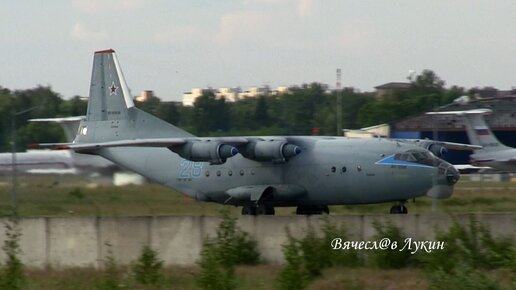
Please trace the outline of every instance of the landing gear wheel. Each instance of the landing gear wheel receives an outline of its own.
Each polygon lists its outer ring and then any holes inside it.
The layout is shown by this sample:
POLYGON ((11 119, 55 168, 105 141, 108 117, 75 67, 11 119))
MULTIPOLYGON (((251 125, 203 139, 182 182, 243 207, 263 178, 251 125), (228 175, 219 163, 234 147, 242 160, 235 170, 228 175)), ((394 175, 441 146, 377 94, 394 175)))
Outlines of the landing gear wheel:
POLYGON ((242 215, 273 215, 275 214, 275 210, 273 206, 270 206, 262 204, 256 204, 258 205, 252 204, 247 205, 243 206, 242 211, 242 215))
POLYGON ((398 205, 393 205, 390 210, 390 213, 393 214, 407 214, 408 212, 408 211, 407 207, 402 204, 396 204, 398 205))
POLYGON ((257 214, 256 209, 256 207, 252 205, 246 205, 242 207, 242 215, 255 215, 257 214))
POLYGON ((314 215, 329 214, 329 210, 328 206, 298 206, 296 210, 296 215, 314 215))
POLYGON ((275 213, 274 207, 262 204, 258 204, 257 206, 256 204, 256 215, 274 215, 275 213))
POLYGON ((260 204, 256 206, 256 215, 266 215, 267 211, 267 209, 265 205, 260 204))

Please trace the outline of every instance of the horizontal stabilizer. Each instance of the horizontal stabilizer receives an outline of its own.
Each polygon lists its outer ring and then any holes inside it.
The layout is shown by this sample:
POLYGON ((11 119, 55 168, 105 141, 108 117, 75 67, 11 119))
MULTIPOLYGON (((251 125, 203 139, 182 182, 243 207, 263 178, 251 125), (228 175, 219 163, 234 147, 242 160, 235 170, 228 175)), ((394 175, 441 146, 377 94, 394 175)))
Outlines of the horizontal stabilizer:
POLYGON ((63 129, 68 142, 72 142, 74 139, 80 123, 81 121, 85 120, 86 116, 71 116, 73 117, 50 118, 29 119, 29 122, 46 123, 50 123, 59 124, 63 129))
POLYGON ((30 119, 27 121, 32 122, 39 122, 56 123, 75 122, 79 122, 85 119, 85 116, 74 116, 70 117, 52 118, 46 118, 30 119))
POLYGON ((425 114, 430 115, 460 115, 458 116, 467 115, 484 115, 491 114, 492 112, 492 110, 488 109, 471 109, 473 110, 453 111, 431 112, 428 112, 425 114))

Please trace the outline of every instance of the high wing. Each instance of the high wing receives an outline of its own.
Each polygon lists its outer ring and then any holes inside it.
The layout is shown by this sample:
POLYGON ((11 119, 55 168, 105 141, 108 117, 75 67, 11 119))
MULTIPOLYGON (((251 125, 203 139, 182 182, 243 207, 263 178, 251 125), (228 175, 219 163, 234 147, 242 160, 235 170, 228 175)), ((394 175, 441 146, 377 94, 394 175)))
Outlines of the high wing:
POLYGON ((467 144, 450 142, 429 140, 427 139, 395 139, 399 142, 410 143, 422 147, 430 151, 435 155, 439 157, 443 156, 448 149, 453 150, 466 151, 473 150, 477 150, 482 148, 482 146, 476 145, 467 144))
POLYGON ((174 147, 182 145, 188 142, 212 142, 218 141, 230 145, 238 145, 245 144, 249 141, 244 138, 152 138, 148 139, 120 140, 107 142, 91 143, 47 143, 37 144, 37 147, 43 148, 47 148, 55 150, 67 150, 69 149, 79 151, 95 150, 96 149, 112 147, 174 147))
POLYGON ((240 152, 246 158, 258 161, 272 161, 278 163, 286 162, 290 158, 302 153, 300 147, 287 142, 286 138, 279 137, 188 137, 186 138, 155 138, 139 139, 121 140, 93 143, 49 143, 37 144, 32 147, 43 148, 49 148, 55 150, 73 150, 79 153, 86 153, 104 148, 119 147, 160 147, 167 148, 184 158, 192 161, 209 162, 212 164, 219 164, 224 163, 226 159, 234 156, 240 152))
POLYGON ((429 140, 425 139, 402 139, 396 141, 406 140, 414 142, 415 144, 419 144, 424 147, 429 147, 433 145, 440 145, 448 149, 453 150, 473 150, 480 149, 483 147, 479 145, 466 144, 442 141, 429 140))

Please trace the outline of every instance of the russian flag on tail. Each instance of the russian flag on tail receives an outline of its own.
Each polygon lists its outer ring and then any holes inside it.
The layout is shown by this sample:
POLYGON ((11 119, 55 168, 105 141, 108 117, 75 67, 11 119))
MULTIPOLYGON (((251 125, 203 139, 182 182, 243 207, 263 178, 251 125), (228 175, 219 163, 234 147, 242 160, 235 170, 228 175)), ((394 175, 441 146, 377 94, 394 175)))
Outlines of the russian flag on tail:
POLYGON ((475 128, 475 131, 478 136, 485 136, 490 134, 488 128, 475 128))

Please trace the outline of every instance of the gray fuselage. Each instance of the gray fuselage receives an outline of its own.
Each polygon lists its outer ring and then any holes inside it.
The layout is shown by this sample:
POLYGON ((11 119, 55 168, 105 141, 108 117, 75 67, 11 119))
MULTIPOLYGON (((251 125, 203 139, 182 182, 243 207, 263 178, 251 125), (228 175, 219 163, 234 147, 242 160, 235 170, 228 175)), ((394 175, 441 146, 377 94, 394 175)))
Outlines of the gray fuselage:
MULTIPOLYGON (((276 206, 290 206, 308 204, 316 205, 377 203, 391 201, 400 201, 425 195, 437 184, 447 188, 445 170, 439 171, 439 166, 451 170, 449 164, 435 157, 435 166, 417 166, 377 163, 388 156, 412 150, 427 151, 416 146, 387 139, 352 139, 341 137, 298 137, 282 137, 302 148, 302 152, 285 163, 259 162, 244 158, 240 154, 228 159, 224 164, 212 165, 206 162, 195 162, 186 160, 165 148, 102 148, 98 153, 114 162, 143 175, 159 183, 173 188, 181 192, 200 200, 239 205, 245 204, 248 200, 232 199, 226 192, 231 189, 250 185, 285 185, 303 189, 303 193, 296 192, 291 198, 276 199, 269 202, 276 206)), ((444 194, 451 194, 451 189, 444 194)))

